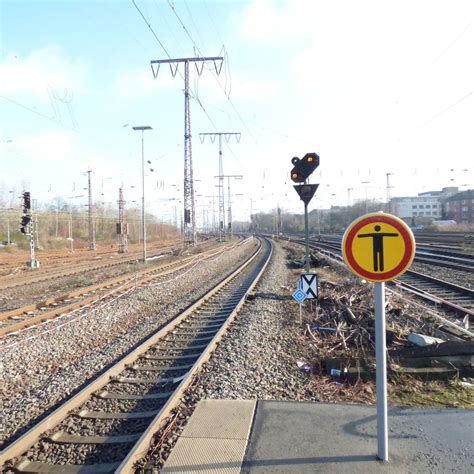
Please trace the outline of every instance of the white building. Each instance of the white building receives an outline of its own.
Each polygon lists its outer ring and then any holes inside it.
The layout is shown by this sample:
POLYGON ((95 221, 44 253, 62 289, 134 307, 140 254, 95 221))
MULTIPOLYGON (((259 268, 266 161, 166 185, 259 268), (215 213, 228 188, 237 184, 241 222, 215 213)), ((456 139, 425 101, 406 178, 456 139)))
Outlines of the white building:
POLYGON ((410 197, 402 197, 392 198, 390 202, 390 208, 392 213, 403 219, 410 219, 420 217, 426 218, 434 220, 442 218, 443 214, 442 204, 443 200, 458 192, 458 187, 446 187, 439 191, 434 191, 419 193, 418 196, 410 197))

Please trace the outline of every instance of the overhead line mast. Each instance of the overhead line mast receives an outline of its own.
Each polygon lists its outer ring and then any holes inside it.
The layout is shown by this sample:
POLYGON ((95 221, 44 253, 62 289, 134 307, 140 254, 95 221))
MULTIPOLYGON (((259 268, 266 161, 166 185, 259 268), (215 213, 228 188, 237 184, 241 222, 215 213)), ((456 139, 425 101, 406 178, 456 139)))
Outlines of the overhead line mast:
POLYGON ((92 195, 91 176, 92 170, 89 169, 87 172, 88 176, 88 230, 89 250, 96 250, 95 230, 94 226, 93 217, 93 206, 92 195))
POLYGON ((184 77, 185 87, 184 91, 185 99, 184 128, 184 197, 183 201, 184 207, 184 215, 183 240, 185 245, 196 246, 197 242, 195 204, 192 159, 191 126, 189 96, 189 62, 195 63, 197 74, 201 75, 205 64, 203 63, 213 61, 216 72, 219 75, 221 71, 224 57, 220 56, 215 57, 196 57, 156 60, 150 62, 153 75, 156 80, 158 74, 160 65, 165 63, 170 65, 170 69, 173 77, 175 77, 180 63, 184 63, 184 77), (218 61, 220 64, 218 68, 218 61))
POLYGON ((202 144, 206 136, 210 136, 211 142, 214 143, 217 136, 219 139, 219 207, 219 239, 221 243, 223 239, 223 234, 225 231, 225 214, 224 191, 224 175, 223 171, 222 150, 222 136, 224 136, 227 143, 229 143, 231 136, 235 136, 238 143, 240 142, 241 134, 240 132, 208 132, 204 133, 199 133, 202 144))

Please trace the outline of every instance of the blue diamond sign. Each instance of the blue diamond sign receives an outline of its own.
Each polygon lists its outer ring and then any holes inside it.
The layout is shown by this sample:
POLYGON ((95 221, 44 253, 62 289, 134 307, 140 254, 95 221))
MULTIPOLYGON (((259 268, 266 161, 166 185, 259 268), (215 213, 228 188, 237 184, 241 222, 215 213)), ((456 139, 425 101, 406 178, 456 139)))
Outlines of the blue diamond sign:
POLYGON ((300 304, 306 299, 306 293, 299 288, 298 288, 292 295, 295 301, 300 304))

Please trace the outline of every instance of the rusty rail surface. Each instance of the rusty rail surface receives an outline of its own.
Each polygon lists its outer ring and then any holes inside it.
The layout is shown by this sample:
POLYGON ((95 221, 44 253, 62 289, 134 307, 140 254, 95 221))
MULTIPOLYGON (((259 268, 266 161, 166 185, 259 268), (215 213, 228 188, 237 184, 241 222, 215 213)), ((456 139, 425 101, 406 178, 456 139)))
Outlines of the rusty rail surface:
POLYGON ((210 258, 225 251, 234 244, 231 244, 218 249, 211 249, 199 254, 186 257, 179 262, 172 262, 153 268, 127 274, 106 281, 95 285, 90 286, 56 297, 47 299, 43 301, 12 310, 0 313, 0 321, 3 321, 20 316, 27 316, 24 320, 13 323, 0 328, 0 337, 17 332, 18 331, 30 327, 91 304, 112 295, 125 292, 137 284, 144 284, 180 270, 187 267, 199 258, 210 258), (39 314, 28 317, 28 313, 45 308, 58 305, 73 299, 108 288, 114 287, 104 294, 96 294, 67 305, 63 305, 39 314))
MULTIPOLYGON (((42 438, 44 432, 55 427, 73 410, 77 409, 92 396, 107 397, 107 392, 102 390, 110 381, 120 381, 119 374, 130 367, 151 348, 156 349, 158 343, 171 334, 181 325, 195 321, 199 322, 200 315, 199 310, 205 304, 213 304, 213 298, 218 298, 228 285, 255 260, 258 264, 251 277, 252 281, 239 294, 238 300, 233 303, 225 320, 221 322, 211 340, 205 346, 200 354, 196 354, 197 359, 183 377, 178 377, 179 385, 168 396, 164 405, 159 410, 146 429, 128 452, 124 454, 122 461, 113 466, 115 472, 133 472, 133 466, 138 459, 145 455, 152 441, 154 433, 164 424, 172 409, 178 405, 185 390, 215 349, 232 321, 244 304, 248 295, 259 281, 270 260, 272 249, 270 242, 266 241, 264 246, 260 240, 258 247, 246 261, 184 311, 178 315, 163 328, 152 335, 138 347, 121 359, 103 374, 41 421, 0 453, 0 464, 12 459, 16 459, 15 470, 27 472, 40 472, 47 472, 48 467, 55 467, 50 464, 45 464, 18 458, 42 438), (262 261, 256 260, 259 255, 262 261)), ((96 472, 102 472, 100 463, 95 465, 65 465, 61 467, 66 470, 86 468, 92 469, 96 472)), ((47 438, 53 441, 61 436, 60 432, 47 438)), ((192 344, 189 349, 200 347, 192 344)), ((217 321, 223 318, 216 316, 217 321)))

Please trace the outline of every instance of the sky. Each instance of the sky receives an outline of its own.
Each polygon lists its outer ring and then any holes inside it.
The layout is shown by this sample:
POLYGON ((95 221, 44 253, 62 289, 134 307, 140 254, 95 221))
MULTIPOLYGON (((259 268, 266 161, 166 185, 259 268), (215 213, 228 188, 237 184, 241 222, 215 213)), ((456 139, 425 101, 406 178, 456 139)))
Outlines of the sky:
POLYGON ((127 206, 138 206, 141 198, 141 133, 131 127, 145 125, 154 129, 144 133, 144 153, 147 164, 145 181, 147 209, 160 217, 169 216, 182 199, 184 158, 184 72, 182 64, 174 78, 166 65, 162 65, 155 80, 150 65, 150 60, 217 55, 225 58, 219 75, 213 62, 207 62, 200 74, 190 65, 192 155, 198 217, 218 193, 218 141, 200 140, 200 132, 240 132, 240 142, 235 135, 223 140, 223 174, 243 176, 242 180, 230 179, 233 219, 249 219, 249 213, 274 209, 277 205, 289 212, 304 211, 289 176, 292 157, 315 151, 320 157, 320 165, 309 181, 320 185, 309 209, 351 204, 363 198, 386 200, 388 176, 391 197, 410 195, 455 185, 462 189, 474 188, 474 2, 470 0, 327 1, 311 0, 270 1, 156 0, 60 0, 0 0, 0 191, 5 200, 27 189, 42 204, 59 196, 77 205, 87 203, 87 169, 91 169, 93 199, 116 206, 119 186, 123 185, 127 206))

